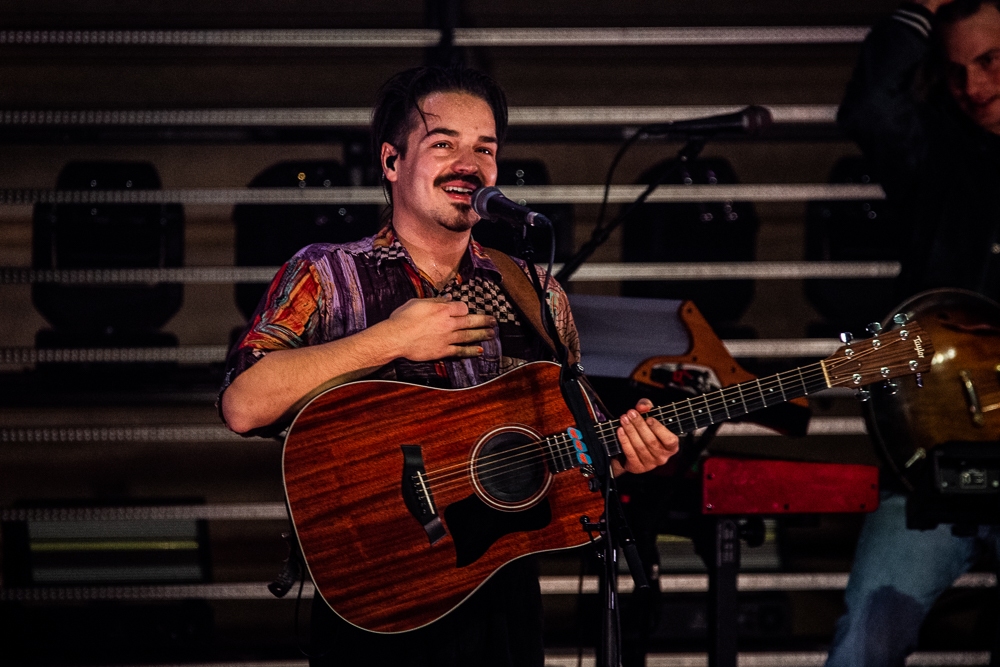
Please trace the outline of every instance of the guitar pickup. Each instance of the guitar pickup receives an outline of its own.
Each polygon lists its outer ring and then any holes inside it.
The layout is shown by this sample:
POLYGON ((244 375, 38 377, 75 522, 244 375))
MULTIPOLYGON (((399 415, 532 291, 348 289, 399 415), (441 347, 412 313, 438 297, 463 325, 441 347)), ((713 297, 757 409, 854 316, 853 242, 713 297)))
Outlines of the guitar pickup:
POLYGON ((403 463, 401 490, 406 507, 424 529, 432 546, 446 536, 446 531, 436 509, 431 489, 428 483, 420 446, 414 445, 402 445, 403 463))

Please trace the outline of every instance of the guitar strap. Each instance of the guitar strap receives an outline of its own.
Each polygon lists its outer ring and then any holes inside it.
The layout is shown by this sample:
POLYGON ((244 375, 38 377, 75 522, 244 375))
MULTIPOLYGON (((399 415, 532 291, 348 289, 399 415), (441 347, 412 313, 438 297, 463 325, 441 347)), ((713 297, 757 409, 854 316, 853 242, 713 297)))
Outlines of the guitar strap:
MULTIPOLYGON (((543 342, 556 358, 555 351, 555 344, 545 329, 541 317, 541 310, 538 295, 529 278, 517 263, 508 254, 493 248, 484 248, 489 256, 500 272, 504 291, 512 300, 519 310, 530 323, 543 342)), ((568 350, 570 363, 574 363, 578 360, 573 350, 568 350)))
MULTIPOLYGON (((529 278, 521 268, 509 255, 493 248, 484 248, 500 272, 504 291, 514 302, 520 312, 524 314, 544 343, 553 354, 554 358, 558 359, 552 339, 546 331, 541 318, 541 310, 538 295, 529 278)), ((578 378, 582 390, 603 415, 612 414, 594 389, 586 376, 581 373, 578 378)), ((576 364, 579 360, 578 355, 567 346, 568 360, 569 364, 576 364)), ((591 410, 592 417, 599 416, 591 410)))

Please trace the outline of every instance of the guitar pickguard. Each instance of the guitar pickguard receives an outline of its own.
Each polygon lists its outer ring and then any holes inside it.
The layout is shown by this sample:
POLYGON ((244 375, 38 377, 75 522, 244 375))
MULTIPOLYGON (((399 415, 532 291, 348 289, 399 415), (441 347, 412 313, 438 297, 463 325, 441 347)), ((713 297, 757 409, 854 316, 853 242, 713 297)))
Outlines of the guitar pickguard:
POLYGON ((547 499, 525 511, 515 512, 505 512, 490 507, 474 494, 450 505, 445 511, 445 518, 453 540, 456 552, 456 568, 463 568, 477 561, 498 540, 506 535, 518 532, 540 530, 549 525, 552 519, 551 509, 547 499))

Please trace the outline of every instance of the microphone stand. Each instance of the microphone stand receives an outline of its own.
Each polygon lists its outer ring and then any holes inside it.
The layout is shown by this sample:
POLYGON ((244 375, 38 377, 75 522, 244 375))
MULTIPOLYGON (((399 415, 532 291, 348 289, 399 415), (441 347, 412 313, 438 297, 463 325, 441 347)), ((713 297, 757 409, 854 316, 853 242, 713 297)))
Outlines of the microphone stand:
MULTIPOLYGON (((593 491, 602 490, 604 498, 604 515, 595 521, 587 517, 581 517, 581 529, 591 533, 598 532, 602 539, 602 549, 597 553, 602 562, 600 591, 603 602, 601 632, 597 663, 598 667, 621 667, 621 640, 617 582, 618 577, 617 548, 620 541, 637 590, 650 588, 637 546, 627 524, 610 468, 610 460, 603 440, 598 437, 591 414, 584 397, 587 385, 583 367, 580 363, 569 363, 568 351, 560 338, 533 260, 534 249, 527 233, 528 227, 524 225, 521 229, 520 256, 526 261, 533 285, 539 298, 542 320, 546 330, 554 344, 557 361, 560 365, 560 388, 564 399, 583 437, 592 461, 591 487, 593 491)), ((539 214, 535 219, 551 226, 551 222, 539 214)))
POLYGON ((627 219, 637 208, 641 206, 659 185, 677 173, 700 154, 708 140, 707 136, 694 136, 689 138, 679 151, 673 165, 662 174, 658 180, 648 186, 644 192, 622 213, 605 226, 595 229, 591 237, 580 249, 576 254, 567 261, 556 275, 556 279, 565 283, 585 261, 610 237, 611 233, 627 219))

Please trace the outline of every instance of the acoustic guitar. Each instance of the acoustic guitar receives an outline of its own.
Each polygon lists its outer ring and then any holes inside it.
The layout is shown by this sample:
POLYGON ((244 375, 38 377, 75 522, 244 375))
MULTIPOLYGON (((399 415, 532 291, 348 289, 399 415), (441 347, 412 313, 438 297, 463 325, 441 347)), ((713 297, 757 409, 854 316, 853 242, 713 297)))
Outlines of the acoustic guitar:
MULTIPOLYGON (((527 554, 580 546, 592 540, 583 523, 597 521, 603 513, 602 495, 590 484, 592 447, 602 447, 613 457, 621 454, 614 420, 594 423, 600 442, 584 442, 559 392, 559 366, 548 362, 529 363, 479 386, 451 391, 389 381, 358 381, 327 390, 308 402, 290 427, 283 452, 283 471, 287 502, 300 546, 318 593, 340 617, 362 629, 384 633, 405 632, 428 624, 454 609, 504 564, 527 554)), ((902 329, 846 345, 823 361, 658 407, 649 412, 678 435, 832 387, 855 387, 929 369, 933 350, 930 340, 915 321, 902 329)))
POLYGON ((932 362, 933 372, 923 378, 921 387, 913 377, 899 380, 889 390, 875 389, 866 410, 870 433, 885 461, 910 491, 918 486, 930 451, 936 446, 949 442, 995 443, 1000 440, 1000 305, 977 293, 955 289, 938 289, 915 295, 892 312, 919 319, 936 344, 936 352, 932 362))

